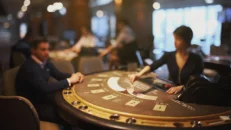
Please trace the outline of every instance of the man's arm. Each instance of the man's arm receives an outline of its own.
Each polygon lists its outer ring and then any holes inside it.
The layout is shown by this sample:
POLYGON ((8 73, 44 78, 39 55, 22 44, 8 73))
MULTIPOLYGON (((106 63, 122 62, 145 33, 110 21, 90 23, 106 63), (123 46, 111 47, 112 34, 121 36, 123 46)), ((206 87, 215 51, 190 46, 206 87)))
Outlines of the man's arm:
POLYGON ((82 35, 80 39, 71 49, 70 47, 71 51, 78 53, 81 51, 82 44, 84 43, 84 39, 85 39, 82 35))
POLYGON ((125 38, 126 37, 126 33, 124 33, 123 31, 121 32, 120 33, 114 42, 112 42, 110 46, 107 47, 105 51, 102 52, 99 56, 103 57, 104 56, 108 54, 114 49, 120 47, 122 42, 125 38))
POLYGON ((48 65, 49 70, 50 68, 50 72, 51 76, 58 80, 63 80, 68 78, 71 77, 71 74, 60 72, 53 64, 49 62, 48 65))
POLYGON ((102 51, 99 56, 102 57, 103 57, 112 51, 112 50, 115 48, 111 45, 107 47, 105 51, 104 49, 103 53, 102 51))
POLYGON ((44 75, 41 75, 35 71, 29 71, 31 72, 27 72, 29 77, 31 78, 29 80, 28 78, 30 85, 31 85, 37 89, 38 89, 44 92, 53 92, 64 88, 69 86, 69 84, 67 80, 68 79, 64 79, 56 82, 48 83, 43 76, 44 75))

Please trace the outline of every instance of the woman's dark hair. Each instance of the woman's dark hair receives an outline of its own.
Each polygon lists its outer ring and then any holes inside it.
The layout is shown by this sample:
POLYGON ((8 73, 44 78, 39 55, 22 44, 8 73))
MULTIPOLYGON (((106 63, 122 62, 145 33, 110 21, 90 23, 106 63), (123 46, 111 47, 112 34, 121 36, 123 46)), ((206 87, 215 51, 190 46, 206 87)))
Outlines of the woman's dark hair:
POLYGON ((175 31, 173 33, 181 38, 185 41, 188 46, 192 45, 191 44, 191 41, 193 36, 193 32, 191 28, 183 25, 175 29, 175 31))

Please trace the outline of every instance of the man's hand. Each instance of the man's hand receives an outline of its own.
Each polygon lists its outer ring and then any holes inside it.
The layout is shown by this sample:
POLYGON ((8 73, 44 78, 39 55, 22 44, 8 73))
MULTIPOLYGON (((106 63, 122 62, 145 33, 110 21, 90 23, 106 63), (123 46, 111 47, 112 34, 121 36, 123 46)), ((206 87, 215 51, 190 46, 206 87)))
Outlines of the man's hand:
POLYGON ((84 80, 84 75, 79 72, 77 72, 76 75, 78 75, 80 78, 79 77, 79 81, 81 84, 84 80))
POLYGON ((114 47, 111 45, 109 46, 103 51, 98 55, 101 57, 103 57, 112 51, 114 47))
POLYGON ((82 83, 84 79, 84 75, 82 75, 82 74, 78 72, 79 73, 71 74, 73 75, 69 78, 71 83, 71 84, 82 83))
POLYGON ((170 94, 176 94, 181 91, 184 86, 182 84, 181 86, 173 87, 172 87, 165 93, 170 94))

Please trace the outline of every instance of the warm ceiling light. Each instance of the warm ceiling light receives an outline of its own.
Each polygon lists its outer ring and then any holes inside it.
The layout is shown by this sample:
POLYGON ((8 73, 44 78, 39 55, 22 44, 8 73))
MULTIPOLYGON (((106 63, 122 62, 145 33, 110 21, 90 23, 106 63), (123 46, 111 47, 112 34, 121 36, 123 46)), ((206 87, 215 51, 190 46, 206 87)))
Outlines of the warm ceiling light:
POLYGON ((122 4, 122 0, 115 0, 115 3, 119 5, 122 4))
POLYGON ((153 3, 153 8, 157 10, 158 9, 160 9, 160 3, 156 2, 153 3))
POLYGON ((49 5, 47 8, 47 11, 50 12, 55 12, 55 9, 53 5, 49 5))
POLYGON ((213 0, 206 0, 205 1, 207 4, 211 4, 215 1, 213 0))
POLYGON ((59 12, 61 15, 65 15, 67 11, 65 7, 63 7, 63 8, 59 10, 59 12))
POLYGON ((25 0, 24 2, 24 6, 29 6, 31 2, 30 0, 25 0))
POLYGON ((63 8, 63 4, 60 2, 55 2, 53 5, 56 10, 59 10, 63 8))
POLYGON ((102 10, 98 10, 96 13, 96 16, 99 17, 103 17, 104 16, 104 12, 102 10))
POLYGON ((21 10, 20 12, 18 12, 17 16, 20 20, 24 15, 24 14, 21 10))
POLYGON ((24 6, 21 7, 21 11, 26 12, 27 10, 27 6, 22 5, 24 6))

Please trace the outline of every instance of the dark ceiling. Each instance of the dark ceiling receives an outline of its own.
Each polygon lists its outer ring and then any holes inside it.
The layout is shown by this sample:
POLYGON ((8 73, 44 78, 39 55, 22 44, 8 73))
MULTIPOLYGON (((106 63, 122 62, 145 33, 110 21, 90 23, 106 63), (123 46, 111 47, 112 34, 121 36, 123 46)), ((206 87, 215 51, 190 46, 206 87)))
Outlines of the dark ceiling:
MULTIPOLYGON (((16 13, 19 12, 24 2, 24 0, 0 0, 0 15, 14 14, 18 14, 16 13)), ((184 6, 197 5, 206 5, 205 0, 152 0, 154 1, 158 1, 161 5, 162 8, 176 8, 184 6)), ((55 2, 62 2, 66 8, 66 6, 68 6, 69 1, 72 1, 70 0, 31 0, 31 4, 28 9, 28 11, 29 13, 46 11, 46 9, 49 4, 53 4, 55 2)), ((217 4, 231 4, 231 0, 214 0, 214 3, 217 4)), ((97 0, 95 0, 90 0, 90 2, 93 2, 97 0)))
MULTIPOLYGON (((0 0, 0 14, 17 14, 17 12, 19 12, 24 2, 24 0, 0 0)), ((45 11, 47 7, 49 4, 53 4, 55 2, 63 2, 64 4, 64 5, 68 3, 69 0, 30 0, 31 2, 30 6, 28 7, 28 11, 32 12, 41 11, 45 11)))

